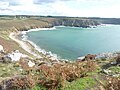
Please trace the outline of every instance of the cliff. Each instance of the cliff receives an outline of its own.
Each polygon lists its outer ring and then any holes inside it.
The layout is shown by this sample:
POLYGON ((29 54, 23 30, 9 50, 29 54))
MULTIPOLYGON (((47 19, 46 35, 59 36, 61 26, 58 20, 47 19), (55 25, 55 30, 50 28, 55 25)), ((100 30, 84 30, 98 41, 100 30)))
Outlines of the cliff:
POLYGON ((86 27, 96 26, 100 24, 99 22, 91 19, 78 19, 74 18, 76 19, 66 18, 61 18, 63 19, 58 19, 51 22, 50 24, 52 24, 52 26, 62 26, 60 25, 65 26, 77 27, 88 28, 86 27))
POLYGON ((103 24, 109 24, 120 25, 120 18, 90 18, 88 19, 92 19, 103 24))
POLYGON ((96 26, 100 24, 98 21, 90 19, 86 19, 74 18, 53 18, 49 17, 51 18, 44 17, 40 17, 34 18, 36 17, 32 18, 34 17, 26 18, 15 18, 11 17, 13 18, 10 17, 9 19, 7 18, 8 19, 4 18, 0 19, 0 30, 21 30, 19 31, 23 30, 26 30, 36 28, 49 28, 55 26, 61 26, 61 25, 65 26, 80 27, 86 28, 92 26, 96 26))

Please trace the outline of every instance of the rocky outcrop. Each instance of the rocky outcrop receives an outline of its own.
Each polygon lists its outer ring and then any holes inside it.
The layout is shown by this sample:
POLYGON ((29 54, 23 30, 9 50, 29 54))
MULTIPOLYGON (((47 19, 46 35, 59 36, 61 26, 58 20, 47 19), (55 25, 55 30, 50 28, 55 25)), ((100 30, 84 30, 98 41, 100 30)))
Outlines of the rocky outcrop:
POLYGON ((96 55, 91 54, 87 54, 89 55, 86 55, 84 59, 83 60, 83 61, 88 60, 95 60, 96 55))
POLYGON ((3 46, 1 44, 0 47, 0 52, 4 52, 3 46))
POLYGON ((78 27, 88 28, 88 27, 100 25, 100 23, 94 20, 86 19, 59 19, 57 20, 56 20, 51 23, 53 27, 54 26, 62 26, 60 25, 65 26, 78 27))
POLYGON ((95 18, 90 18, 88 19, 92 19, 99 22, 103 24, 109 24, 120 25, 120 18, 98 18, 100 17, 97 18, 93 17, 95 18))
POLYGON ((120 54, 118 54, 118 56, 116 58, 116 63, 119 64, 120 64, 120 54))

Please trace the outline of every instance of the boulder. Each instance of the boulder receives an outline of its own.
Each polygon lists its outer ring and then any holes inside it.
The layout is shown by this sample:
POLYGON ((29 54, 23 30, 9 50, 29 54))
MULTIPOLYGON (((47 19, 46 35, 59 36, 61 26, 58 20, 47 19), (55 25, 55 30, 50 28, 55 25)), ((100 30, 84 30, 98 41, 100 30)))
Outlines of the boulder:
POLYGON ((96 55, 90 54, 89 54, 85 56, 84 60, 95 60, 96 55))
POLYGON ((28 64, 29 68, 30 67, 36 66, 34 65, 36 64, 31 61, 29 61, 28 64))
POLYGON ((6 56, 6 57, 11 59, 11 61, 18 61, 22 58, 24 58, 28 56, 26 55, 25 55, 19 52, 19 50, 15 50, 15 51, 10 53, 7 55, 6 56))
POLYGON ((81 61, 85 59, 85 56, 81 56, 83 57, 79 57, 78 56, 77 61, 81 61))
POLYGON ((120 64, 120 55, 119 53, 116 59, 117 64, 120 64))
POLYGON ((111 73, 111 70, 109 70, 103 69, 103 72, 108 75, 111 73))
POLYGON ((4 52, 4 49, 2 45, 0 45, 0 52, 4 52))

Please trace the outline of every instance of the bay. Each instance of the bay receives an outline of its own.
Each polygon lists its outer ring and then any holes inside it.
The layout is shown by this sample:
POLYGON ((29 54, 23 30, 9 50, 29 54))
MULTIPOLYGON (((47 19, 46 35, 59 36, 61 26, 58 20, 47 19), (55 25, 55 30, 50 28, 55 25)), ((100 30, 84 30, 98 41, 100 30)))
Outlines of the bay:
POLYGON ((41 48, 46 50, 47 51, 51 51, 51 52, 56 54, 62 58, 65 59, 69 59, 74 60, 81 56, 83 56, 87 54, 96 54, 108 52, 113 52, 120 51, 120 25, 108 25, 106 26, 99 26, 95 28, 88 28, 70 27, 54 27, 57 29, 51 30, 44 30, 28 32, 27 34, 28 38, 28 40, 30 40, 40 47, 41 48))

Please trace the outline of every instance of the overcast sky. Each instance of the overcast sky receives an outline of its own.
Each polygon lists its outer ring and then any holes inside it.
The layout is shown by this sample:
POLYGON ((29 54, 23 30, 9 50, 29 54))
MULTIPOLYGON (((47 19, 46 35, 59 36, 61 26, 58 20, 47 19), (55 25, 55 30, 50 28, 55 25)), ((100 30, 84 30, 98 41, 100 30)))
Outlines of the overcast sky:
POLYGON ((43 15, 48 16, 46 15, 63 16, 67 16, 90 17, 111 17, 120 18, 120 0, 0 0, 0 15, 43 15))

